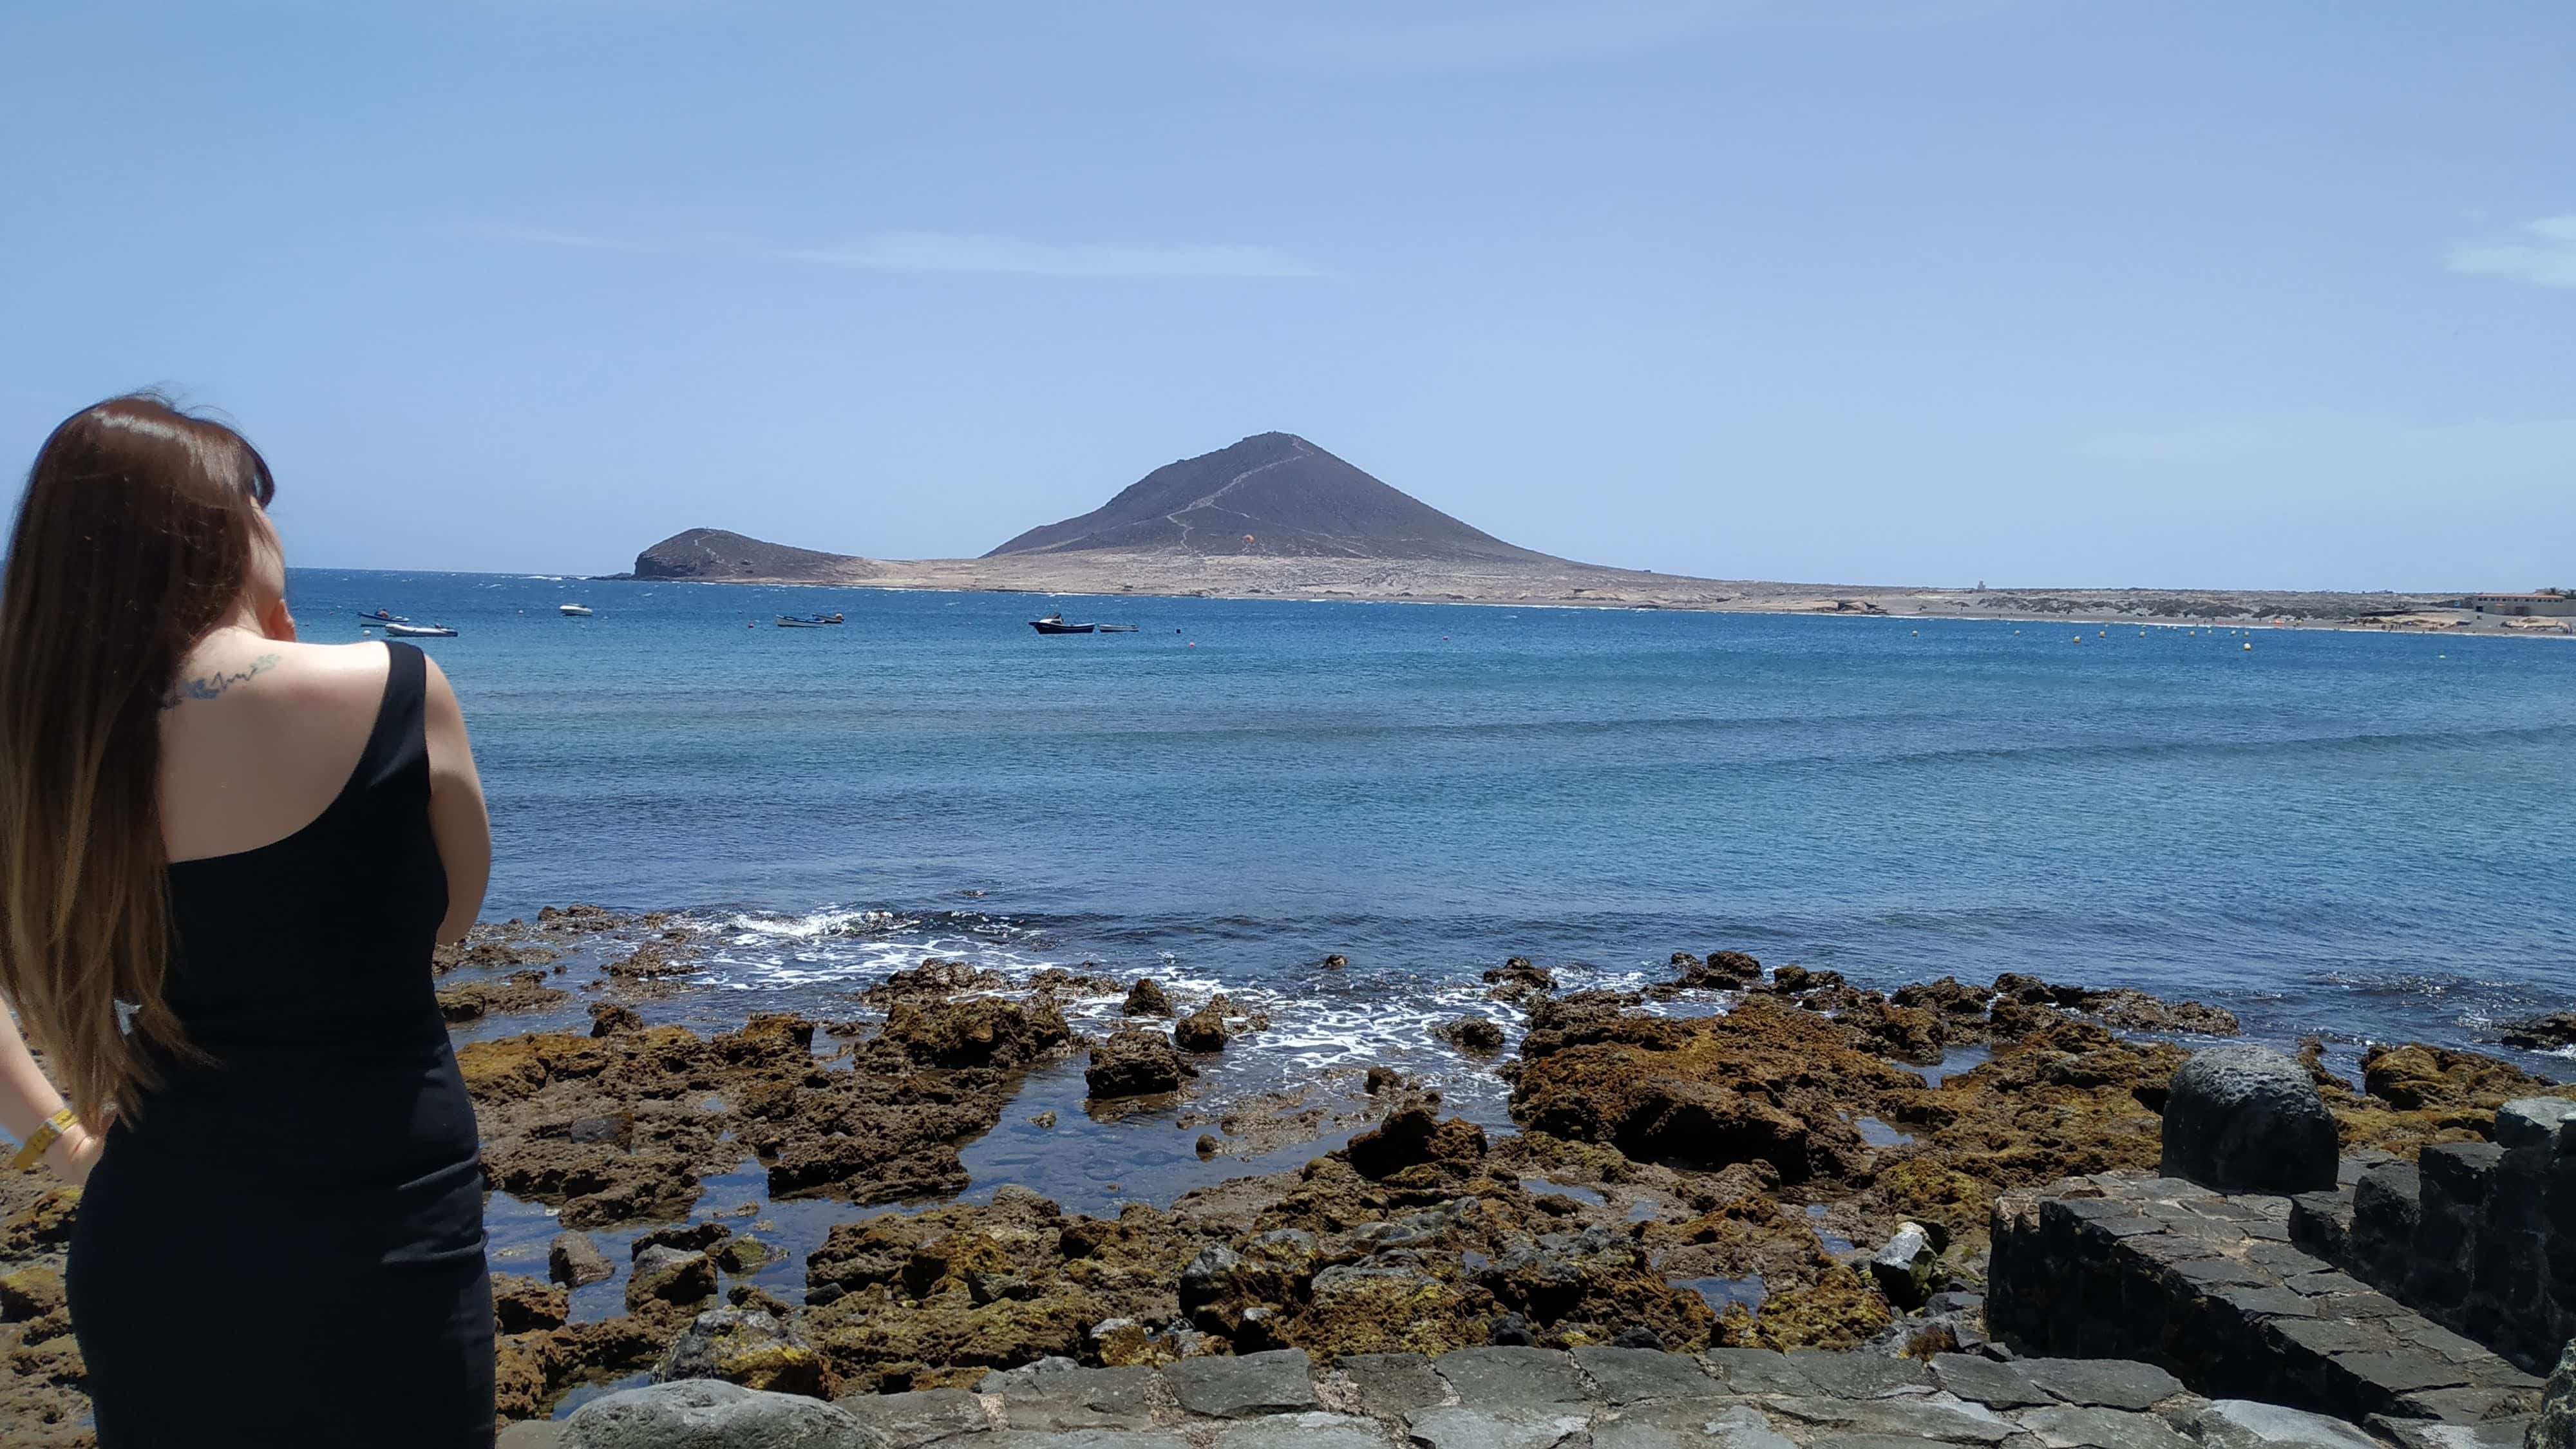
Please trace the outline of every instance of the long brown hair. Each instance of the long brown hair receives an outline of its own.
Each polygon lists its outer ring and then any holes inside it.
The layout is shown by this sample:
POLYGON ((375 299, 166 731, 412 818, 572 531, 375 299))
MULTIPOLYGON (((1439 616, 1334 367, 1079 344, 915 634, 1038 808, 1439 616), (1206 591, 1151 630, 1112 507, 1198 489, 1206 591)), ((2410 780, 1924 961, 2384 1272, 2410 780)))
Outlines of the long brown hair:
POLYGON ((274 483, 264 459, 231 428, 183 414, 161 397, 139 394, 110 399, 69 417, 47 438, 30 471, 0 589, 0 985, 28 1034, 48 1055, 78 1114, 97 1124, 111 1102, 130 1113, 136 1092, 156 1081, 155 1060, 192 1055, 162 994, 171 946, 165 848, 159 815, 160 716, 186 654, 236 606, 252 569, 274 483), (132 1036, 120 1026, 119 1003, 132 1008, 132 1036))

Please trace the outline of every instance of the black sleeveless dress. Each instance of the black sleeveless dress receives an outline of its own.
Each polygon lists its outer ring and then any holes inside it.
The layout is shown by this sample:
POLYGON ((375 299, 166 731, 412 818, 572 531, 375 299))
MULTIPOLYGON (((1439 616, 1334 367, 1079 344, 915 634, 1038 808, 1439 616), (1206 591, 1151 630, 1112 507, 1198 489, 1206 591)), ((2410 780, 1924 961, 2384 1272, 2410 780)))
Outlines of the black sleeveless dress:
POLYGON ((489 1446, 494 1440, 494 1350, 475 1119, 433 994, 430 958, 448 899, 428 816, 430 783, 423 727, 424 659, 414 647, 393 642, 380 712, 356 769, 333 804, 297 834, 258 849, 170 867, 176 945, 166 994, 191 1043, 213 1063, 166 1065, 161 1085, 114 1125, 80 1206, 66 1281, 102 1449, 342 1446, 489 1446))

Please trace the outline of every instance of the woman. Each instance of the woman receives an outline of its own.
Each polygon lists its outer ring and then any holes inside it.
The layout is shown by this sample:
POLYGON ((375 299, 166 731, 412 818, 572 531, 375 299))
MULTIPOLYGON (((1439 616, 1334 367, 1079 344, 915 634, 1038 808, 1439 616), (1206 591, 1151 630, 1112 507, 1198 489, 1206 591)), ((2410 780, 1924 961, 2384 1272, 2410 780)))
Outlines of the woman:
POLYGON ((494 1439, 492 1330, 475 1122, 431 989, 430 955, 475 921, 490 868, 487 820, 459 706, 440 669, 408 644, 304 645, 287 610, 268 466, 237 433, 136 395, 76 413, 46 440, 28 479, 0 592, 0 991, 72 1100, 67 1110, 17 1032, 0 1031, 0 1126, 85 1190, 70 1251, 67 1288, 102 1446, 490 1445, 494 1439))

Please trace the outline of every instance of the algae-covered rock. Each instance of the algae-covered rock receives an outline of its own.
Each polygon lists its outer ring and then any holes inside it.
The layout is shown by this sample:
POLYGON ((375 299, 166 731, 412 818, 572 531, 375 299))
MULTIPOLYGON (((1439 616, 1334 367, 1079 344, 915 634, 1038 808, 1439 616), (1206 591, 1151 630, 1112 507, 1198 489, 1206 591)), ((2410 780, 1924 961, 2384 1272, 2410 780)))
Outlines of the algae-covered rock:
POLYGON ((1720 1018, 1673 1019, 1601 1012, 1534 1020, 1522 1047, 1524 1066, 1512 1097, 1513 1115, 1526 1126, 1560 1136, 1614 1144, 1630 1157, 1709 1169, 1754 1158, 1768 1162, 1788 1181, 1839 1173, 1869 1155, 1849 1117, 1878 1111, 1891 1092, 1922 1088, 1922 1079, 1851 1047, 1839 1025, 1757 994, 1720 1018))
POLYGON ((569 1295, 566 1289, 532 1277, 496 1273, 492 1275, 492 1292, 496 1333, 507 1335, 559 1327, 566 1321, 569 1313, 569 1295))
POLYGON ((1184 1051, 1204 1053, 1218 1051, 1226 1044, 1228 1034, 1223 1016, 1218 1008, 1210 1006, 1181 1018, 1173 1029, 1173 1045, 1184 1051))
POLYGON ((1488 1148, 1483 1129, 1461 1118, 1439 1119, 1430 1107, 1417 1103, 1401 1106, 1374 1129, 1352 1137, 1346 1152, 1352 1167, 1366 1177, 1383 1178, 1410 1166, 1425 1164, 1465 1167, 1481 1161, 1488 1148))
POLYGON ((49 1188, 33 1202, 0 1221, 0 1251, 12 1256, 25 1256, 68 1246, 81 1195, 81 1188, 66 1185, 49 1188))
POLYGON ((1172 1041, 1159 1033, 1129 1026, 1094 1044, 1084 1076, 1090 1098, 1115 1098, 1176 1092, 1184 1078, 1196 1072, 1181 1059, 1172 1041))
POLYGON ((825 1361, 802 1338, 766 1311, 730 1307, 701 1311, 651 1370, 654 1383, 691 1379, 718 1379, 756 1390, 824 1397, 831 1391, 825 1361))
POLYGON ((922 1004, 903 1002, 891 1007, 879 1040, 895 1048, 915 1062, 941 1066, 1025 1066, 1068 1043, 1069 1033, 1060 1012, 1043 997, 1024 1005, 987 997, 958 1002, 922 1004))
POLYGON ((630 1310, 639 1310, 655 1303, 681 1305, 692 1304, 713 1297, 718 1288, 716 1267, 707 1254, 657 1244, 637 1255, 624 1297, 630 1310))
POLYGON ((59 1272, 49 1266, 35 1265, 0 1276, 0 1323, 23 1322, 62 1309, 67 1301, 64 1280, 59 1272))

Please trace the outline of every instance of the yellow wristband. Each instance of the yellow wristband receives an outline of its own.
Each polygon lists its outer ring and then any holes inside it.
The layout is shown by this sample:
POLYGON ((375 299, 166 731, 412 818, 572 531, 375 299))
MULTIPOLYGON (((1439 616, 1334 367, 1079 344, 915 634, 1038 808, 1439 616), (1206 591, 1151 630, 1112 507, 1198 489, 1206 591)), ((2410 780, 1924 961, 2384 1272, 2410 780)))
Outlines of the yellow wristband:
POLYGON ((71 1109, 67 1107, 56 1112, 29 1135, 10 1162, 12 1170, 25 1171, 34 1168, 54 1142, 65 1132, 77 1124, 77 1118, 71 1109))

